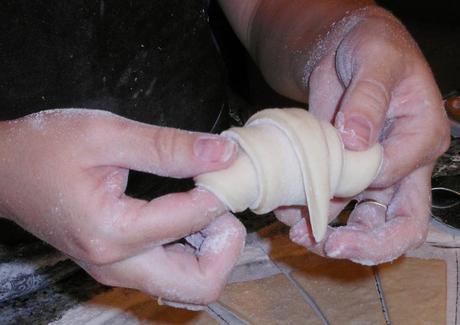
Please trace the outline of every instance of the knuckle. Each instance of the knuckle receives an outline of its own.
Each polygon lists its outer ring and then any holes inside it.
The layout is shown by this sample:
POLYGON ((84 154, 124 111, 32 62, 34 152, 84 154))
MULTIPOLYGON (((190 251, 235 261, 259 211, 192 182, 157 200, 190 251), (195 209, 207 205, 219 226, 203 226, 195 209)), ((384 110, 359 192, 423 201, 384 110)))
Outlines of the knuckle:
POLYGON ((384 37, 380 38, 373 37, 368 39, 365 43, 365 47, 363 50, 367 51, 370 55, 376 59, 380 57, 382 61, 385 61, 389 58, 397 57, 401 56, 402 51, 399 45, 393 41, 384 37))
POLYGON ((445 136, 442 136, 440 142, 439 148, 437 154, 438 157, 445 153, 449 148, 451 143, 450 132, 444 132, 445 136))
POLYGON ((444 152, 448 150, 449 147, 451 142, 451 138, 450 134, 451 134, 450 130, 450 126, 447 120, 446 122, 442 125, 440 133, 441 135, 441 142, 439 155, 443 154, 444 152))
POLYGON ((434 129, 433 130, 433 138, 432 136, 430 143, 434 138, 437 141, 434 146, 433 156, 434 160, 446 152, 449 148, 451 141, 450 130, 450 126, 448 122, 448 121, 441 120, 440 123, 436 123, 436 125, 434 129))
POLYGON ((90 236, 80 236, 74 236, 73 241, 77 255, 78 259, 90 264, 95 265, 104 265, 112 263, 118 260, 118 250, 115 245, 108 240, 90 236))
POLYGON ((203 293, 202 299, 201 303, 207 305, 216 302, 219 298, 224 289, 224 285, 225 286, 223 281, 211 281, 211 282, 203 293))
POLYGON ((428 235, 428 228, 427 226, 417 230, 419 231, 417 231, 415 234, 413 239, 413 243, 412 247, 415 248, 419 247, 425 242, 428 235))
POLYGON ((202 273, 197 279, 197 290, 200 294, 196 298, 195 303, 205 304, 209 304, 214 302, 218 300, 222 293, 225 287, 226 281, 227 276, 225 275, 206 272, 208 273, 202 273))
POLYGON ((401 58, 406 51, 402 50, 404 48, 408 48, 407 41, 404 39, 395 37, 394 30, 400 27, 385 19, 378 19, 373 21, 371 26, 369 22, 361 25, 356 35, 358 38, 354 40, 356 45, 354 52, 358 59, 371 59, 376 62, 384 63, 395 58, 401 58), (373 32, 369 32, 369 28, 373 30, 373 32))
POLYGON ((77 120, 72 123, 78 128, 80 134, 85 136, 81 139, 84 140, 90 145, 97 147, 102 145, 106 145, 105 141, 112 135, 127 132, 129 129, 132 122, 129 120, 109 112, 90 111, 86 115, 84 114, 77 120))
POLYGON ((358 92, 360 99, 365 104, 367 108, 375 112, 384 113, 389 103, 390 96, 388 91, 383 83, 375 79, 362 79, 357 81, 356 88, 358 92))
POLYGON ((235 227, 236 233, 238 238, 242 239, 244 241, 247 234, 247 232, 246 228, 239 220, 235 218, 236 219, 235 223, 235 227))
POLYGON ((168 128, 159 128, 152 139, 153 154, 156 159, 161 165, 166 166, 175 159, 175 153, 178 146, 179 139, 176 131, 172 129, 168 128))
POLYGON ((88 274, 95 280, 100 283, 107 286, 115 286, 117 285, 116 281, 109 276, 105 271, 96 267, 94 268, 87 269, 88 274))
POLYGON ((91 115, 88 112, 88 115, 84 115, 76 121, 73 122, 79 127, 86 136, 92 137, 96 137, 100 134, 101 126, 105 125, 108 126, 113 124, 111 123, 107 123, 116 120, 113 115, 103 115, 95 114, 91 115))

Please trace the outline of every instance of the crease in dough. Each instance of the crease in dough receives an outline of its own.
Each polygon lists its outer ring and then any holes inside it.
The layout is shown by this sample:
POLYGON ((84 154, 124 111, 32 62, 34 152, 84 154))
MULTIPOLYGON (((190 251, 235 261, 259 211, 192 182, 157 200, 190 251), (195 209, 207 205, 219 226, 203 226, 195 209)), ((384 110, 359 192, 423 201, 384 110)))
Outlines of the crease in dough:
POLYGON ((223 132, 223 135, 237 142, 240 149, 236 161, 227 169, 199 175, 195 179, 196 185, 206 189, 216 195, 233 213, 250 209, 257 214, 267 213, 281 206, 308 205, 310 222, 315 240, 319 241, 323 239, 327 229, 329 201, 334 197, 351 197, 361 192, 369 186, 379 171, 383 153, 381 145, 376 144, 366 151, 354 152, 345 149, 337 130, 328 122, 318 120, 306 110, 298 108, 277 109, 277 108, 261 110, 251 117, 244 127, 235 127, 223 132))

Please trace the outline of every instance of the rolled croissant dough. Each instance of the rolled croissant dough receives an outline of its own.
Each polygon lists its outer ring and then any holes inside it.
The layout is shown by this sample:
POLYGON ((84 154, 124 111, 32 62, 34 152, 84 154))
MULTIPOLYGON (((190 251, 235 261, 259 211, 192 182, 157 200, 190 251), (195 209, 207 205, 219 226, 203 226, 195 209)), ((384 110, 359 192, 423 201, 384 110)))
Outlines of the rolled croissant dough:
POLYGON ((367 188, 375 177, 381 164, 382 150, 380 143, 375 145, 366 151, 349 151, 345 149, 337 131, 330 123, 318 120, 305 110, 294 108, 288 109, 265 109, 253 115, 243 127, 238 127, 227 130, 222 134, 238 142, 240 149, 236 161, 227 169, 204 174, 195 178, 196 185, 212 192, 233 212, 239 212, 249 208, 257 214, 264 214, 281 206, 308 205, 310 222, 315 240, 320 241, 327 231, 329 201, 334 197, 352 197, 367 188))

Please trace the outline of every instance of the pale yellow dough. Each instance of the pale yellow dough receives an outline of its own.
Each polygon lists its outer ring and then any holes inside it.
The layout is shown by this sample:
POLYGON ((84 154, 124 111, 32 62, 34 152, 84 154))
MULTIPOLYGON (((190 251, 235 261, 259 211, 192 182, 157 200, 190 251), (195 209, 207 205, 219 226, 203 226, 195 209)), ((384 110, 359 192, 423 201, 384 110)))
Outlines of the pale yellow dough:
POLYGON ((359 152, 345 150, 337 131, 330 123, 318 120, 306 110, 295 108, 287 109, 265 109, 253 115, 243 127, 229 129, 222 134, 236 141, 240 147, 237 160, 227 169, 201 175, 195 178, 196 185, 211 191, 233 212, 239 212, 249 208, 257 214, 267 213, 281 206, 308 205, 311 226, 316 241, 322 240, 327 230, 329 201, 334 197, 352 197, 367 188, 376 176, 382 161, 382 148, 380 144, 376 144, 368 150, 359 152))

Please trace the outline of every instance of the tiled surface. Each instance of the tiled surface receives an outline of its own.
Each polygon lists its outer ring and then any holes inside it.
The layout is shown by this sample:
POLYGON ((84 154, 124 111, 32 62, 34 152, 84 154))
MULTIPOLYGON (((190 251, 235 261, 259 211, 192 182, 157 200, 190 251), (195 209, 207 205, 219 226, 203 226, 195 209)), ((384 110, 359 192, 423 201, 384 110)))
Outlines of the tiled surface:
POLYGON ((158 305, 156 300, 149 296, 134 290, 128 289, 116 288, 107 292, 97 295, 82 305, 75 308, 69 311, 59 320, 50 324, 57 325, 100 324, 120 325, 127 324, 164 324, 207 325, 218 324, 218 322, 205 312, 197 312, 174 308, 162 305, 158 305))
POLYGON ((307 264, 301 270, 292 272, 295 277, 301 285, 312 297, 320 307, 328 320, 333 324, 343 324, 347 323, 358 324, 385 324, 384 318, 376 289, 373 273, 371 268, 357 265, 347 261, 335 261, 324 259, 319 257, 309 260, 314 262, 307 264))
MULTIPOLYGON (((219 302, 199 313, 158 305, 156 299, 134 290, 116 288, 96 293, 87 286, 78 288, 84 292, 94 292, 92 298, 66 306, 59 319, 53 324, 220 324, 325 324, 324 319, 330 324, 434 324, 460 325, 456 316, 458 293, 458 237, 432 232, 423 247, 409 253, 410 257, 400 259, 392 263, 372 268, 345 261, 322 258, 291 242, 287 235, 287 228, 279 224, 273 224, 258 233, 249 235, 245 250, 219 302), (383 290, 383 297, 377 287, 378 283, 383 290)), ((52 306, 46 303, 41 307, 44 312, 57 307, 63 295, 48 297, 47 301, 52 302, 52 306)), ((5 309, 0 306, 0 316, 5 309)))
MULTIPOLYGON (((242 318, 252 324, 265 324, 273 306, 265 302, 267 295, 279 296, 280 291, 287 292, 292 290, 292 284, 287 281, 286 274, 290 275, 303 289, 318 307, 330 324, 456 324, 455 317, 447 317, 447 265, 445 259, 456 255, 442 255, 427 244, 421 258, 404 257, 394 262, 374 268, 363 266, 350 262, 323 258, 310 253, 289 241, 281 226, 273 225, 260 232, 262 240, 259 244, 267 253, 271 261, 285 274, 277 276, 286 279, 262 290, 256 289, 261 280, 245 282, 230 286, 233 298, 232 310, 240 310, 242 318), (254 318, 250 311, 255 311, 259 314, 263 311, 264 318, 254 318), (242 297, 255 297, 250 307, 244 305, 249 299, 242 297), (378 280, 381 287, 376 288, 378 280)), ((277 317, 271 320, 289 319, 289 314, 296 314, 288 309, 281 309, 276 312, 277 317)), ((296 305, 300 302, 297 295, 294 300, 296 305)))
POLYGON ((292 243, 283 232, 283 228, 278 225, 274 225, 261 231, 261 236, 269 242, 266 248, 272 261, 276 262, 279 267, 290 273, 316 303, 331 324, 353 323, 366 324, 385 324, 377 290, 375 285, 374 276, 371 268, 346 261, 334 260, 317 256, 309 252, 304 248, 292 243))
POLYGON ((446 300, 447 296, 446 279, 446 263, 441 260, 428 260, 412 258, 402 258, 391 264, 379 266, 379 272, 382 283, 383 290, 388 306, 391 319, 394 324, 446 324, 446 300))
POLYGON ((284 275, 279 274, 265 279, 232 284, 227 287, 220 301, 225 306, 229 308, 250 323, 255 324, 316 324, 320 325, 322 322, 309 305, 307 305, 298 291, 288 280, 284 275))

